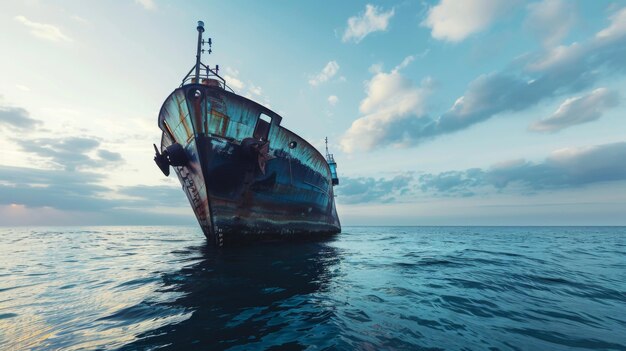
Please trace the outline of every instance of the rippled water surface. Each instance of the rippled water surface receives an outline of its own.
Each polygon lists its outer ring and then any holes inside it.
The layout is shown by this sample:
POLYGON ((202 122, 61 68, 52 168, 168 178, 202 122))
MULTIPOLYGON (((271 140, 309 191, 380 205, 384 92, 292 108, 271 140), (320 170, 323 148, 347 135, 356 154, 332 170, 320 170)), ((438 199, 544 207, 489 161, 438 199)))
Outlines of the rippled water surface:
POLYGON ((152 350, 156 349, 207 350, 403 350, 436 349, 461 350, 559 350, 582 349, 626 350, 626 228, 582 227, 348 227, 335 239, 314 243, 266 244, 253 247, 217 249, 207 245, 198 227, 75 227, 71 228, 0 228, 0 349, 68 350, 89 349, 152 350))

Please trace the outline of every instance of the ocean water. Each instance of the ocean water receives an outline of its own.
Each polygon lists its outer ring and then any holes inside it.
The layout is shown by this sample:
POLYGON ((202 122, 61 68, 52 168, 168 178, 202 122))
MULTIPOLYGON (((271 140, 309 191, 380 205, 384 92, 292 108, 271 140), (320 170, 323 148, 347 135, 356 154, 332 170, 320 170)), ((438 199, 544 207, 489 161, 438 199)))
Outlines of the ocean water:
POLYGON ((0 350, 419 350, 626 350, 626 227, 346 227, 341 235, 323 242, 260 245, 253 247, 216 249, 207 244, 197 227, 75 227, 67 228, 0 228, 0 350))

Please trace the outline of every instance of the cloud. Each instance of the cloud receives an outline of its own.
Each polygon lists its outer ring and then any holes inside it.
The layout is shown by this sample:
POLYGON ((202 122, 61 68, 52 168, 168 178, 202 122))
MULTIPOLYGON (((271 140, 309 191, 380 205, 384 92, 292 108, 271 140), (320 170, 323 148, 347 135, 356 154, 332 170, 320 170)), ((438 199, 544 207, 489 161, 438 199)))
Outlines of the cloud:
POLYGON ((368 35, 371 33, 378 31, 386 31, 390 20, 394 16, 395 12, 393 8, 387 12, 383 12, 382 9, 370 4, 367 4, 364 13, 348 18, 348 25, 343 35, 342 40, 344 42, 352 41, 358 43, 368 35))
POLYGON ((223 76, 227 83, 227 85, 239 91, 243 90, 245 88, 245 84, 240 80, 235 77, 234 77, 227 74, 223 76))
POLYGON ((239 91, 243 91, 245 88, 245 83, 239 79, 238 80, 239 72, 239 71, 230 67, 226 67, 225 72, 226 72, 223 76, 228 86, 235 89, 239 91))
POLYGON ((226 72, 223 76, 228 86, 236 90, 240 95, 244 96, 249 99, 254 100, 260 103, 268 108, 271 108, 270 103, 268 97, 264 95, 261 87, 256 85, 252 82, 245 83, 239 79, 239 71, 230 67, 226 67, 225 72, 226 72))
POLYGON ((626 7, 616 12, 610 17, 611 23, 608 27, 602 30, 596 34, 596 37, 601 40, 611 40, 618 39, 622 38, 626 30, 626 7))
POLYGON ((528 56, 529 61, 526 67, 530 72, 540 72, 544 71, 550 74, 554 74, 566 72, 577 72, 586 73, 594 70, 600 66, 608 64, 612 66, 611 68, 623 71, 626 66, 623 59, 626 55, 624 44, 626 40, 626 25, 623 24, 626 19, 626 6, 615 13, 609 18, 610 24, 605 28, 597 32, 595 36, 584 42, 578 43, 576 42, 569 45, 562 45, 538 54, 528 56))
POLYGON ((4 166, 0 165, 0 220, 3 224, 16 225, 31 224, 48 225, 54 224, 58 225, 79 224, 83 225, 104 224, 108 225, 133 224, 194 224, 193 212, 189 206, 184 193, 178 186, 133 186, 123 187, 117 190, 107 187, 100 183, 105 179, 103 174, 80 171, 52 170, 4 166), (160 207, 160 211, 154 210, 160 207))
POLYGON ((391 178, 358 177, 358 178, 345 177, 341 179, 341 185, 336 188, 339 203, 347 204, 405 202, 412 202, 416 197, 423 198, 427 196, 447 198, 452 196, 457 198, 498 194, 531 196, 540 193, 549 193, 555 191, 582 188, 608 182, 626 181, 626 141, 601 145, 565 148, 553 151, 547 158, 539 162, 533 162, 523 159, 511 160, 495 164, 488 168, 473 168, 465 170, 451 170, 438 173, 425 173, 415 177, 412 173, 403 173, 391 178))
POLYGON ((600 118, 605 111, 618 105, 620 99, 618 93, 604 88, 598 88, 587 95, 566 99, 550 117, 543 119, 532 124, 529 129, 533 131, 542 132, 554 132, 576 125, 596 120, 600 118))
POLYGON ((41 121, 34 119, 30 117, 28 111, 22 108, 14 107, 0 106, 0 127, 5 126, 14 129, 25 131, 36 127, 41 124, 41 121))
POLYGON ((457 195, 465 197, 474 195, 473 188, 484 184, 483 183, 484 172, 480 169, 472 169, 465 171, 448 171, 437 174, 424 174, 419 177, 420 187, 422 191, 427 192, 432 190, 437 193, 451 195, 457 195))
POLYGON ((471 82, 465 94, 456 101, 450 109, 423 129, 419 137, 427 137, 454 132, 490 118, 496 114, 504 112, 521 111, 554 93, 545 87, 542 80, 526 81, 515 75, 507 73, 495 73, 481 76, 471 82))
POLYGON ((0 205, 20 204, 29 207, 50 207, 63 210, 78 210, 89 211, 100 210, 113 207, 113 202, 102 197, 109 189, 97 184, 103 179, 103 175, 87 172, 70 172, 62 170, 45 170, 30 168, 4 166, 0 165, 0 205))
POLYGON ((92 168, 107 167, 114 163, 122 163, 123 159, 121 154, 102 149, 100 140, 94 137, 78 136, 61 137, 57 136, 51 137, 32 137, 31 131, 39 130, 39 135, 43 132, 50 133, 44 129, 37 129, 42 123, 41 121, 31 118, 28 112, 25 108, 0 106, 0 128, 5 127, 10 129, 11 135, 8 139, 18 145, 24 152, 32 154, 49 161, 52 165, 69 170, 92 168), (97 159, 89 155, 97 155, 97 159))
POLYGON ((262 88, 253 84, 249 84, 248 89, 248 94, 250 94, 258 96, 262 96, 262 88))
POLYGON ((450 171, 437 174, 425 174, 419 177, 419 185, 421 190, 447 196, 472 196, 478 191, 488 192, 490 188, 502 191, 507 188, 527 194, 531 194, 538 191, 546 191, 581 187, 597 183, 626 180, 626 163, 622 161, 626 158, 626 142, 614 143, 587 147, 567 148, 554 151, 551 155, 542 162, 535 163, 524 160, 515 160, 494 165, 489 169, 471 169, 464 171, 450 171))
POLYGON ((530 72, 557 71, 562 67, 571 67, 583 60, 586 53, 589 49, 587 46, 575 42, 569 45, 561 45, 554 47, 532 59, 526 66, 526 70, 530 72))
POLYGON ((545 47, 551 47, 557 45, 562 39, 566 37, 570 30, 576 24, 576 15, 573 3, 562 0, 542 0, 544 1, 529 4, 528 9, 529 13, 524 25, 541 39, 545 47))
POLYGON ((102 159, 107 161, 116 162, 122 161, 123 159, 120 153, 108 151, 109 150, 99 149, 97 155, 102 159))
POLYGON ((337 187, 338 201, 342 203, 349 204, 372 202, 379 202, 386 203, 395 201, 397 196, 401 196, 410 190, 410 184, 413 179, 413 175, 409 173, 398 175, 391 179, 378 178, 380 179, 362 177, 358 178, 343 178, 341 181, 341 186, 337 187))
MULTIPOLYGON (((437 118, 426 117, 424 111, 419 111, 425 103, 424 99, 407 111, 370 115, 357 119, 346 133, 347 139, 343 145, 345 151, 350 151, 360 144, 364 150, 370 150, 377 146, 393 145, 406 147, 416 145, 424 140, 459 131, 503 113, 523 111, 530 108, 543 101, 567 94, 577 93, 593 86, 600 78, 626 73, 626 27, 615 23, 626 17, 626 7, 611 17, 611 24, 592 38, 584 42, 554 48, 548 51, 525 55, 515 60, 507 70, 482 75, 471 82, 463 95, 457 99, 451 107, 437 118), (405 118, 412 114, 415 118, 405 118)), ((405 96, 408 89, 406 84, 383 84, 382 89, 387 97, 405 96)))
MULTIPOLYGON (((36 126, 42 122, 31 119, 25 109, 2 107, 0 111, 0 128, 5 125, 15 130, 7 140, 16 144, 28 156, 32 155, 46 160, 52 169, 43 169, 0 165, 0 223, 20 225, 25 224, 97 224, 192 223, 193 213, 188 207, 185 194, 178 186, 133 186, 113 187, 106 185, 110 167, 124 161, 121 154, 104 149, 99 138, 84 136, 60 136, 40 137, 41 133, 50 133, 45 129, 37 129, 37 134, 29 134, 27 128, 36 126)), ((31 157, 24 157, 28 162, 31 157)))
POLYGON ((337 96, 333 95, 332 95, 327 98, 328 102, 331 106, 335 106, 338 103, 339 99, 337 96))
POLYGON ((155 0, 135 0, 135 2, 141 5, 144 9, 149 10, 156 10, 156 5, 154 1, 155 0))
POLYGON ((469 36, 485 29, 494 21, 516 5, 517 1, 487 0, 465 0, 461 1, 449 0, 442 0, 439 4, 430 9, 426 19, 420 24, 431 29, 431 34, 433 38, 452 42, 458 42, 463 40, 469 36))
POLYGON ((59 28, 53 25, 41 23, 34 22, 29 20, 23 16, 16 16, 15 19, 30 29, 30 33, 37 37, 47 40, 58 42, 59 41, 72 42, 73 40, 62 32, 59 28))
POLYGON ((61 210, 93 211, 98 210, 114 210, 122 207, 127 208, 136 208, 137 210, 159 206, 172 207, 186 207, 188 203, 184 193, 179 186, 151 186, 139 185, 122 187, 117 190, 100 184, 106 179, 104 175, 97 173, 81 171, 53 170, 6 166, 0 165, 0 205, 20 204, 30 208, 43 207, 49 207, 61 210), (111 196, 116 194, 117 198, 111 196))
POLYGON ((21 147, 23 151, 34 154, 49 161, 55 166, 59 166, 67 170, 71 170, 91 168, 97 168, 110 166, 111 162, 121 162, 123 160, 120 154, 101 149, 98 149, 100 145, 100 141, 94 138, 86 137, 59 137, 55 138, 16 139, 15 142, 21 147), (95 159, 88 154, 94 152, 101 158, 95 159))
POLYGON ((128 186, 118 189, 118 194, 131 197, 131 199, 126 199, 124 204, 134 206, 143 207, 147 206, 152 207, 158 206, 171 207, 184 207, 188 206, 188 201, 184 192, 179 186, 156 186, 137 185, 133 186, 128 186))
POLYGON ((312 86, 316 86, 327 81, 336 75, 340 68, 339 64, 335 61, 329 61, 326 65, 321 72, 309 79, 309 84, 312 86))
POLYGON ((429 122, 424 118, 425 110, 425 100, 432 89, 432 80, 424 79, 418 87, 412 81, 401 74, 401 69, 407 66, 414 58, 410 56, 389 72, 384 72, 376 67, 372 70, 376 72, 370 81, 366 82, 366 97, 361 101, 360 110, 363 116, 354 121, 342 138, 341 147, 346 152, 361 150, 369 151, 377 147, 383 147, 389 145, 403 145, 412 143, 414 138, 413 132, 421 130, 424 121, 429 122))

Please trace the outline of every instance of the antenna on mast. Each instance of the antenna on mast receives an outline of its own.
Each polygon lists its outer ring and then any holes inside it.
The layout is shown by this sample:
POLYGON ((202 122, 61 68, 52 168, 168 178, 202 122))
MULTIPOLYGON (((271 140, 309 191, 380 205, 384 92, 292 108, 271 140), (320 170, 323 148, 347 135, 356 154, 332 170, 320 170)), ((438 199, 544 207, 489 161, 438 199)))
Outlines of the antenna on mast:
POLYGON ((201 58, 206 51, 210 55, 212 52, 212 38, 203 39, 203 34, 205 30, 203 21, 198 21, 196 27, 198 34, 197 39, 196 62, 182 80, 181 87, 187 84, 201 84, 224 88, 234 92, 231 88, 227 86, 224 78, 219 75, 219 64, 212 68, 202 63, 201 58), (205 44, 208 44, 208 49, 203 48, 205 44))
POLYGON ((327 159, 329 155, 328 144, 328 139, 329 138, 325 137, 325 143, 326 155, 327 159))
POLYGON ((328 144, 328 139, 329 138, 325 137, 325 144, 326 154, 326 158, 329 163, 335 163, 333 154, 331 154, 329 153, 328 144))

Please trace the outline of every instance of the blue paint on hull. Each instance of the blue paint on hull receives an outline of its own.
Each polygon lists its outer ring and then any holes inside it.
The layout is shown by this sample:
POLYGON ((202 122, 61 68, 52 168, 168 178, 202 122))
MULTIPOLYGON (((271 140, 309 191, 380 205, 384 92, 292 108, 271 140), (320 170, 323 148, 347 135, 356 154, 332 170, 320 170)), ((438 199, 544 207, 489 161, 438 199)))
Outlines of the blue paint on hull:
POLYGON ((159 125, 163 132, 161 150, 176 142, 183 146, 188 161, 186 165, 174 168, 205 235, 218 245, 233 244, 261 240, 305 239, 339 233, 341 229, 335 206, 331 172, 325 158, 312 146, 296 134, 280 126, 282 118, 272 111, 252 101, 217 87, 195 84, 190 84, 175 90, 166 100, 159 115, 159 125), (267 147, 262 152, 256 153, 245 142, 252 140, 267 147), (262 113, 271 119, 266 130, 260 118, 262 113), (288 147, 291 142, 298 144, 295 148, 288 147))

